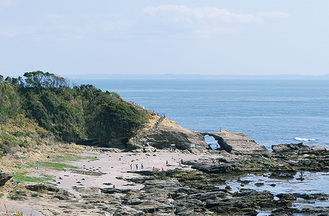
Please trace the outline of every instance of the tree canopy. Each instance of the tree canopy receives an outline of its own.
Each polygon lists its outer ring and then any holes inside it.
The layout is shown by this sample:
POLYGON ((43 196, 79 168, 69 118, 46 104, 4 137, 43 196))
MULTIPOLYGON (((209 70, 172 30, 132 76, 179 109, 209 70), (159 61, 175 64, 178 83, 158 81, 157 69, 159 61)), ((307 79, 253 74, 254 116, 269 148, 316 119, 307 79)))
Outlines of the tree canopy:
POLYGON ((9 118, 22 113, 28 117, 36 120, 40 126, 53 133, 58 139, 70 142, 77 142, 88 139, 99 139, 105 146, 114 141, 125 143, 147 121, 148 116, 147 112, 140 107, 124 100, 116 93, 112 92, 104 92, 91 85, 83 85, 70 87, 69 80, 48 72, 35 71, 25 73, 23 77, 13 78, 0 76, 0 117, 9 118))

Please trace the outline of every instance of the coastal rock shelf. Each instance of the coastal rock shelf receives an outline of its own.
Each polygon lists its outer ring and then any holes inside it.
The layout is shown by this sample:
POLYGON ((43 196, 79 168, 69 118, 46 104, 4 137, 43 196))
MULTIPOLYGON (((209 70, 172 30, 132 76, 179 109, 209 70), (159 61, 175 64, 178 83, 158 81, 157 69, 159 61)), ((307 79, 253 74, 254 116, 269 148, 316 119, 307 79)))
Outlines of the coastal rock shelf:
MULTIPOLYGON (((320 175, 326 176, 329 171, 329 149, 320 146, 310 147, 303 144, 282 144, 272 147, 273 151, 269 151, 263 146, 241 133, 234 133, 224 130, 213 133, 191 131, 183 128, 174 122, 162 116, 154 115, 146 126, 131 139, 126 149, 99 147, 101 148, 85 147, 84 156, 88 156, 86 160, 72 162, 75 168, 58 171, 54 173, 45 167, 40 167, 39 173, 57 175, 52 181, 52 185, 37 184, 31 185, 22 185, 10 192, 10 202, 14 205, 26 205, 42 215, 166 215, 256 215, 266 213, 266 215, 319 214, 325 215, 329 213, 328 193, 314 193, 310 191, 293 192, 289 191, 279 191, 283 184, 300 184, 314 172, 324 172, 320 175), (205 135, 214 137, 221 148, 215 150, 211 149, 205 141, 205 135), (310 207, 305 202, 318 204, 310 207), (98 160, 89 160, 91 157, 98 160)), ((5 186, 9 189, 13 187, 8 181, 5 186)), ((3 175, 6 182, 11 176, 3 175)))
POLYGON ((247 137, 242 133, 233 133, 223 129, 220 130, 222 131, 215 133, 203 133, 203 135, 206 135, 213 136, 218 143, 220 147, 220 150, 224 150, 230 153, 232 152, 244 154, 258 154, 256 153, 262 154, 268 152, 265 146, 257 144, 255 141, 247 137))
POLYGON ((153 115, 146 126, 134 137, 130 141, 135 148, 141 148, 147 146, 149 146, 160 149, 168 149, 172 147, 173 144, 176 149, 194 151, 199 152, 210 148, 206 142, 204 137, 208 135, 214 137, 220 147, 220 150, 224 150, 230 153, 245 154, 263 154, 268 152, 265 146, 258 144, 253 140, 247 137, 242 133, 235 133, 222 129, 218 132, 212 132, 214 133, 207 132, 191 131, 182 127, 176 123, 162 116, 153 115))

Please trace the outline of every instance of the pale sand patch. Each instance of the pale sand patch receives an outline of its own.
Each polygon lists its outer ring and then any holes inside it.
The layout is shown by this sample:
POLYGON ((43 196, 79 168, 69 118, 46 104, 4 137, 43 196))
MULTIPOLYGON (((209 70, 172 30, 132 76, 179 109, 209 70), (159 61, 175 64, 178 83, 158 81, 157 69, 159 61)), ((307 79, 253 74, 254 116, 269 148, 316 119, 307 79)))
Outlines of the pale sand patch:
POLYGON ((64 171, 50 171, 46 174, 56 175, 56 181, 57 187, 67 190, 77 196, 80 196, 80 193, 73 189, 74 186, 86 188, 90 187, 107 188, 113 188, 114 186, 118 189, 132 189, 137 190, 143 188, 143 184, 135 184, 124 179, 129 178, 142 177, 138 174, 129 172, 129 171, 158 169, 160 172, 163 168, 164 171, 171 169, 180 168, 187 170, 191 170, 190 166, 180 164, 181 160, 185 161, 190 160, 196 160, 202 157, 210 157, 204 153, 195 154, 189 153, 184 153, 177 150, 173 152, 166 150, 159 150, 156 152, 138 153, 124 152, 99 152, 91 150, 82 154, 85 156, 91 156, 96 157, 100 160, 92 161, 85 160, 83 161, 70 162, 70 164, 81 168, 81 170, 87 170, 104 173, 106 174, 100 176, 88 175, 74 173, 69 170, 64 171), (105 186, 104 183, 110 184, 105 186))

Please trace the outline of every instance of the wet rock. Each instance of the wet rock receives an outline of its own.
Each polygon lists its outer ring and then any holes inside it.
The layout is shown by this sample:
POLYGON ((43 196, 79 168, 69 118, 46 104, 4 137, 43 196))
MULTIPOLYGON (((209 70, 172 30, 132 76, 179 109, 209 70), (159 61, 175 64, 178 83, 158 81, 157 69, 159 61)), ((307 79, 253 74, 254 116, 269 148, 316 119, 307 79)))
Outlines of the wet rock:
POLYGON ((273 172, 270 176, 271 178, 284 179, 293 179, 296 173, 296 171, 291 171, 293 172, 273 172))
POLYGON ((258 183, 260 182, 256 183, 255 182, 255 186, 259 187, 264 186, 264 183, 258 183))
POLYGON ((295 201, 296 200, 296 196, 292 194, 278 194, 277 197, 281 200, 291 200, 295 201))

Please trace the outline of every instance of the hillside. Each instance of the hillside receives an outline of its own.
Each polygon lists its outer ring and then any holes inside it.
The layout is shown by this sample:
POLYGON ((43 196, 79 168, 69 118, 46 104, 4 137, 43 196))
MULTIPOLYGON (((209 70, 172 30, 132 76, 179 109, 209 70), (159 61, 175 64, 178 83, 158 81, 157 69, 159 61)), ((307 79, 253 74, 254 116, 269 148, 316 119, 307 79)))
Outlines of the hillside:
MULTIPOLYGON (((47 133, 47 136, 54 136, 54 139, 58 141, 82 143, 92 142, 94 144, 111 147, 118 147, 125 148, 129 139, 135 135, 137 130, 142 127, 148 120, 149 112, 138 106, 124 100, 116 93, 108 91, 104 92, 91 85, 71 86, 69 81, 66 79, 47 72, 36 71, 26 73, 21 77, 16 78, 10 77, 5 78, 0 75, 0 126, 4 125, 20 116, 36 123, 47 133)), ((8 139, 7 135, 1 133, 0 137, 1 139, 0 148, 3 152, 9 146, 23 146, 25 143, 18 143, 8 139)), ((24 133, 18 130, 18 133, 24 133)))

